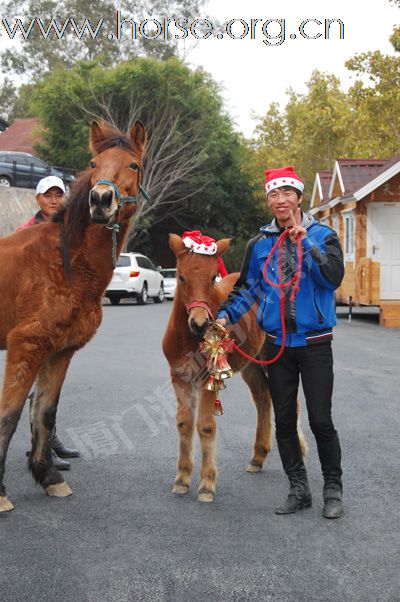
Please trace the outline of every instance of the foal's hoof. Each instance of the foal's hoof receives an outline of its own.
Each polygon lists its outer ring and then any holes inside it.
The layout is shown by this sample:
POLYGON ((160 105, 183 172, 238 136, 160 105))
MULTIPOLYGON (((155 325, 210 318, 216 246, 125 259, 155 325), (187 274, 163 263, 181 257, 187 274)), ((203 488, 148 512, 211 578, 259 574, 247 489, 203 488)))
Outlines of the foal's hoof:
POLYGON ((0 512, 8 512, 14 509, 14 506, 7 497, 3 496, 0 496, 0 512))
POLYGON ((68 484, 66 482, 62 482, 57 484, 49 485, 45 488, 45 492, 48 496, 55 497, 67 497, 72 495, 72 491, 68 484))
POLYGON ((246 471, 250 473, 257 473, 261 471, 262 470, 262 466, 257 464, 258 465, 250 463, 247 467, 246 471))
POLYGON ((203 492, 198 494, 198 501, 201 502, 205 503, 209 503, 214 501, 214 493, 210 492, 203 492))
POLYGON ((180 484, 175 484, 174 489, 173 487, 172 493, 176 494, 181 495, 187 494, 189 490, 189 486, 180 484))

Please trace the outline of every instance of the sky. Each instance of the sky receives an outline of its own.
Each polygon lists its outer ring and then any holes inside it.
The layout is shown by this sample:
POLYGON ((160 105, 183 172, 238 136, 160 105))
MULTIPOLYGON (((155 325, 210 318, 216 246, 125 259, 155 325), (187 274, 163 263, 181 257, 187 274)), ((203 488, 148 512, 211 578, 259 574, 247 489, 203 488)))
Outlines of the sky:
POLYGON ((362 0, 336 0, 332 3, 313 0, 282 0, 272 3, 265 0, 210 0, 202 15, 224 22, 233 19, 242 19, 245 23, 236 22, 232 27, 232 35, 241 36, 249 26, 247 37, 240 39, 230 39, 226 33, 222 39, 212 37, 198 42, 187 58, 191 66, 203 66, 221 85, 226 108, 234 120, 236 127, 248 137, 253 133, 255 122, 251 114, 261 115, 265 114, 271 102, 278 102, 284 107, 288 99, 286 91, 290 86, 299 92, 306 92, 305 84, 314 69, 335 74, 340 78, 343 90, 347 90, 353 81, 343 63, 357 53, 378 49, 387 54, 394 52, 389 39, 395 24, 400 22, 400 9, 389 4, 389 0, 377 0, 369 4, 362 0), (284 20, 285 38, 283 42, 283 26, 276 22, 271 22, 266 28, 267 35, 276 36, 277 40, 270 40, 271 45, 281 41, 281 45, 269 46, 263 42, 262 26, 264 22, 273 19, 284 20), (325 19, 340 19, 344 24, 344 38, 340 39, 339 24, 331 24, 330 39, 325 39, 324 30, 325 19), (321 20, 322 26, 312 20, 304 24, 304 34, 311 37, 323 33, 318 39, 306 39, 299 34, 299 25, 308 19, 321 20), (250 39, 252 19, 263 19, 258 23, 254 24, 254 39, 250 39))

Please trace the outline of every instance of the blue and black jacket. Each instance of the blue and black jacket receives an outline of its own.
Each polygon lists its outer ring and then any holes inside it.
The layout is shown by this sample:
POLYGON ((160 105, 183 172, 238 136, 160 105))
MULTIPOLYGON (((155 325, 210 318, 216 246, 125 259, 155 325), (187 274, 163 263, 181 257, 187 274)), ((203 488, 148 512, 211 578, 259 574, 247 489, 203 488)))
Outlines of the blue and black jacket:
MULTIPOLYGON (((330 228, 321 224, 308 214, 302 214, 302 225, 307 229, 307 236, 302 240, 303 260, 300 289, 294 300, 290 301, 292 286, 285 288, 285 321, 287 333, 286 346, 296 347, 323 342, 332 338, 332 328, 336 323, 334 291, 341 284, 344 274, 343 254, 337 234, 330 228)), ((261 228, 259 235, 249 241, 238 281, 229 296, 217 313, 218 318, 225 317, 230 324, 234 324, 259 300, 257 319, 261 327, 267 334, 267 339, 279 346, 282 340, 282 331, 280 313, 280 290, 271 286, 264 280, 263 273, 264 266, 269 253, 282 231, 274 219, 271 224, 261 228)), ((283 282, 288 282, 295 275, 297 266, 297 247, 287 237, 283 251, 282 264, 283 282)), ((268 278, 278 284, 278 249, 268 267, 268 278)))

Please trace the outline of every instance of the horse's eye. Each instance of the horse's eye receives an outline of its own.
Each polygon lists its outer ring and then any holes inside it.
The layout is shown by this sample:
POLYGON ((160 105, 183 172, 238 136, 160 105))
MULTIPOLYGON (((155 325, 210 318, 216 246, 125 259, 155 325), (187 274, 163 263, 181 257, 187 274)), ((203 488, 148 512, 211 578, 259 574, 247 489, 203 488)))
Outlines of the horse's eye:
POLYGON ((213 275, 212 278, 212 282, 215 282, 217 277, 217 275, 213 275))
POLYGON ((135 163, 131 163, 129 167, 135 171, 137 171, 139 168, 137 164, 135 163))
POLYGON ((94 161, 90 161, 90 166, 93 170, 96 166, 96 165, 94 161))
POLYGON ((179 275, 179 279, 181 283, 184 283, 185 281, 184 277, 181 275, 179 275))

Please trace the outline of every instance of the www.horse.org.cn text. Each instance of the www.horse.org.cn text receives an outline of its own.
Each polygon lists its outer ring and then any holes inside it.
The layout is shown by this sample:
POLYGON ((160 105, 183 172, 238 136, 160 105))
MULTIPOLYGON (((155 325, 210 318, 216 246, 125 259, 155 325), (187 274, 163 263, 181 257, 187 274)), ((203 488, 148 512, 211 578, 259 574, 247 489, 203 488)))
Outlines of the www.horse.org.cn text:
POLYGON ((223 24, 214 22, 207 18, 200 18, 192 20, 184 18, 173 19, 165 18, 160 19, 148 18, 141 20, 125 17, 117 9, 113 25, 101 18, 96 21, 86 18, 80 21, 72 17, 57 20, 53 17, 47 20, 36 17, 22 21, 20 18, 1 18, 1 34, 5 34, 11 39, 22 39, 26 41, 35 33, 46 39, 62 39, 71 35, 81 40, 95 40, 102 36, 115 41, 144 39, 149 40, 184 40, 191 37, 196 40, 217 39, 230 39, 239 40, 246 39, 262 41, 266 46, 280 46, 287 40, 306 39, 343 40, 345 27, 342 19, 332 18, 307 18, 296 24, 290 24, 286 18, 273 18, 269 19, 253 18, 249 20, 233 18, 223 24))

